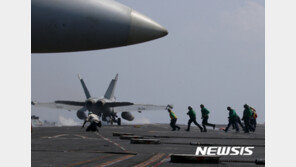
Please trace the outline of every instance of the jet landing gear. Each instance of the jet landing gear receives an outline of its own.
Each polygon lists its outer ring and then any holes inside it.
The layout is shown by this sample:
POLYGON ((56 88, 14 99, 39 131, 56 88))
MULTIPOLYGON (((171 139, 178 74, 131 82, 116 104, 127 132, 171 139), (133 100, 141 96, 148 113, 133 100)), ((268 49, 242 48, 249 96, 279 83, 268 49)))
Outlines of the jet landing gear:
POLYGON ((121 118, 118 118, 117 121, 117 125, 120 126, 121 124, 121 118))
POLYGON ((117 118, 112 119, 110 122, 112 126, 115 121, 119 127, 120 125, 121 127, 121 118, 116 119, 117 118))
POLYGON ((112 125, 114 124, 112 123, 117 123, 118 126, 122 125, 121 124, 121 118, 117 118, 117 116, 104 116, 103 115, 102 120, 107 122, 107 124, 112 125))
POLYGON ((111 117, 111 119, 112 117, 111 122, 113 126, 113 122, 117 123, 118 126, 122 125, 121 124, 121 118, 118 118, 116 114, 115 116, 111 117), (117 119, 116 120, 116 118, 117 118, 117 119))

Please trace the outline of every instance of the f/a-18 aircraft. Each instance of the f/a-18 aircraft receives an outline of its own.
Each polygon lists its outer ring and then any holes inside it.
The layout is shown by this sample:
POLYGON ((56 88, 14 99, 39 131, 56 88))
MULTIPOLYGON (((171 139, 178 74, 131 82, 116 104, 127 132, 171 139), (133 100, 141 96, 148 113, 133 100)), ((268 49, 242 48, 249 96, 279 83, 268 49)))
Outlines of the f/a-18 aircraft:
POLYGON ((168 107, 173 107, 170 105, 162 105, 140 104, 135 104, 131 102, 116 102, 114 95, 116 85, 118 78, 118 74, 116 74, 115 78, 111 80, 108 88, 103 98, 92 98, 83 79, 78 75, 80 81, 84 91, 86 97, 86 101, 76 101, 58 100, 54 102, 50 103, 44 103, 32 102, 32 106, 37 106, 51 108, 63 109, 71 111, 77 111, 77 117, 82 120, 86 120, 87 117, 86 112, 88 111, 93 113, 97 115, 104 121, 111 124, 115 122, 119 125, 121 125, 121 118, 117 117, 117 113, 121 112, 121 117, 126 120, 131 121, 135 119, 131 112, 136 111, 140 112, 146 110, 164 110, 168 107))

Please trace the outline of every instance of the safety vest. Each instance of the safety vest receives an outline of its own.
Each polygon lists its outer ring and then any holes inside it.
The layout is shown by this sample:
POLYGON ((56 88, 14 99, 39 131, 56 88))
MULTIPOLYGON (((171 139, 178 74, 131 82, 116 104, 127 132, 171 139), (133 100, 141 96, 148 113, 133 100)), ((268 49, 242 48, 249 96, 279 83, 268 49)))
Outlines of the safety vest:
POLYGON ((169 111, 170 118, 173 119, 177 119, 177 118, 174 112, 173 111, 169 111))
POLYGON ((236 111, 233 109, 232 108, 229 112, 229 118, 232 119, 236 118, 237 116, 236 111))
POLYGON ((205 109, 207 108, 202 108, 201 111, 202 117, 204 117, 208 116, 209 112, 210 114, 209 110, 205 109))
POLYGON ((194 110, 192 109, 190 110, 189 110, 187 114, 188 114, 191 119, 195 119, 196 118, 196 114, 194 110))
POLYGON ((255 118, 257 118, 257 114, 255 109, 252 107, 249 108, 251 109, 253 118, 257 119, 255 118))

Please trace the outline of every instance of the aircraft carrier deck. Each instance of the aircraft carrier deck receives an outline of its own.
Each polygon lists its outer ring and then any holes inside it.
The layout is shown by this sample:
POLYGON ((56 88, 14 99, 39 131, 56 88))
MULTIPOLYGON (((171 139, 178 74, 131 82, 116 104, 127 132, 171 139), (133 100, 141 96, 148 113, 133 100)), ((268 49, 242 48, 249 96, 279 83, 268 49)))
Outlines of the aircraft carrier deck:
POLYGON ((168 124, 148 124, 146 125, 140 125, 104 126, 99 129, 99 133, 95 132, 87 132, 79 127, 33 127, 31 137, 31 158, 32 166, 123 166, 161 166, 183 166, 181 167, 191 166, 260 166, 254 162, 259 159, 264 160, 265 156, 265 127, 259 124, 255 133, 246 134, 242 132, 236 133, 232 130, 226 133, 217 126, 215 131, 208 127, 208 133, 202 133, 192 124, 190 133, 185 131, 186 125, 181 125, 181 131, 172 131, 168 124), (214 164, 174 163, 170 161, 171 154, 195 154, 197 143, 202 145, 225 146, 255 146, 253 155, 249 156, 221 156, 219 164, 214 164), (130 133, 135 136, 153 139, 159 139, 160 143, 156 144, 131 144, 130 139, 123 139, 126 137, 113 136, 113 132, 130 133))

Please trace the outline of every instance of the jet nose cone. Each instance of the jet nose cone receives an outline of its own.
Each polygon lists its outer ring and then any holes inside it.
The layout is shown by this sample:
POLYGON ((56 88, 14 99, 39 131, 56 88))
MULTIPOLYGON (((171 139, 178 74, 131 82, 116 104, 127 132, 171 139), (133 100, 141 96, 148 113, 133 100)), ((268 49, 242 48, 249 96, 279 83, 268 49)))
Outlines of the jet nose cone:
POLYGON ((151 19, 141 14, 136 11, 132 10, 131 15, 131 22, 129 35, 128 40, 128 44, 134 44, 142 42, 144 42, 155 39, 160 38, 167 35, 168 33, 168 31, 162 26, 151 19))

